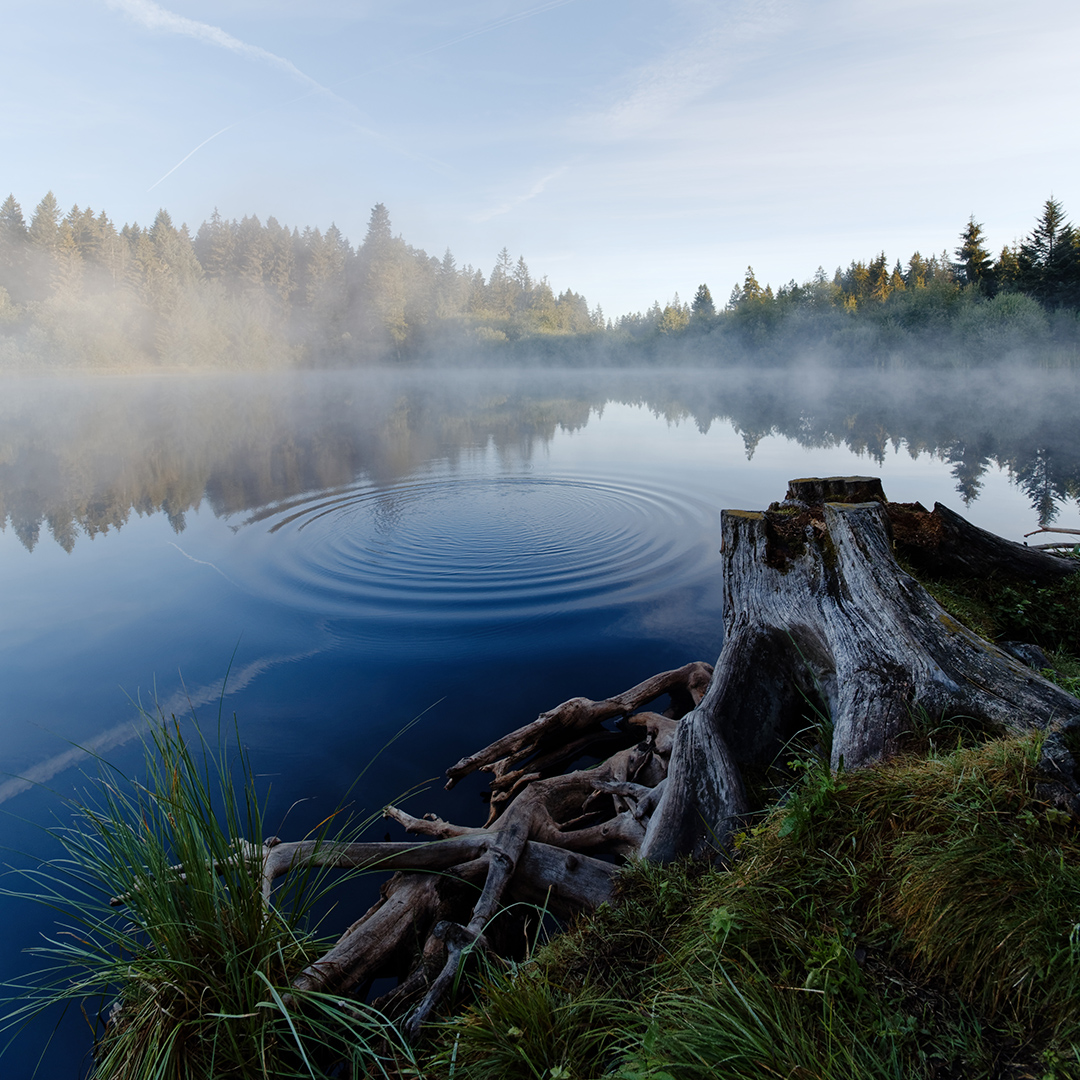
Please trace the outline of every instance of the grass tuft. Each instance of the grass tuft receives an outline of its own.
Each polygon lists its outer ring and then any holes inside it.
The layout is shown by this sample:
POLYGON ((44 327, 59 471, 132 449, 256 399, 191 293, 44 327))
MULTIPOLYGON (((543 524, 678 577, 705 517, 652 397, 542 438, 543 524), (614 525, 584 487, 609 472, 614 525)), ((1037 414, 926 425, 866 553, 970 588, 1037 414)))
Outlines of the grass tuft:
POLYGON ((291 874, 268 906, 262 901, 260 866, 238 855, 237 838, 262 842, 264 814, 243 749, 210 748, 196 724, 194 746, 185 739, 177 722, 159 717, 151 722, 142 778, 128 778, 106 764, 86 800, 70 806, 70 820, 50 831, 62 847, 62 856, 25 875, 25 886, 15 895, 30 896, 58 912, 58 933, 42 947, 31 949, 46 965, 17 994, 3 1027, 11 1031, 44 1010, 75 1003, 88 1015, 108 1018, 97 1036, 92 1077, 111 1080, 322 1077, 395 1075, 412 1057, 391 1025, 369 1007, 325 994, 295 994, 291 980, 328 947, 308 926, 313 906, 332 883, 325 869, 291 874))

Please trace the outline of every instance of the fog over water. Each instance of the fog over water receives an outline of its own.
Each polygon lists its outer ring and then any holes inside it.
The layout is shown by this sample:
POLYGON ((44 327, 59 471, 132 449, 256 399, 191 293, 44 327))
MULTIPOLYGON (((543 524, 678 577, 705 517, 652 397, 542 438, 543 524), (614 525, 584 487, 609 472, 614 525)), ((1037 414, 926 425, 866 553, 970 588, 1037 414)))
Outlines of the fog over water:
MULTIPOLYGON (((357 809, 375 810, 479 746, 572 695, 608 696, 659 670, 695 659, 715 660, 722 641, 717 519, 721 508, 763 509, 795 475, 879 474, 890 499, 946 503, 980 525, 1016 539, 1043 523, 1080 526, 1080 393, 1067 373, 878 374, 799 371, 450 373, 375 371, 246 376, 7 379, 0 385, 0 767, 6 846, 39 857, 51 851, 38 826, 66 813, 62 800, 87 787, 94 752, 137 774, 139 720, 126 694, 185 717, 193 707, 211 730, 233 714, 269 794, 269 827, 284 837, 297 838, 334 808, 363 766, 406 722, 424 713, 408 739, 387 750, 357 796, 357 809)), ((33 966, 18 950, 50 927, 50 915, 32 905, 4 899, 0 906, 7 927, 0 965, 6 978, 33 966)), ((483 820, 479 781, 445 793, 438 782, 406 805, 471 824, 483 820)), ((51 1075, 73 1075, 89 1044, 86 1029, 73 1023, 54 1042, 51 1075)), ((28 1075, 25 1058, 14 1057, 11 1075, 28 1075)))

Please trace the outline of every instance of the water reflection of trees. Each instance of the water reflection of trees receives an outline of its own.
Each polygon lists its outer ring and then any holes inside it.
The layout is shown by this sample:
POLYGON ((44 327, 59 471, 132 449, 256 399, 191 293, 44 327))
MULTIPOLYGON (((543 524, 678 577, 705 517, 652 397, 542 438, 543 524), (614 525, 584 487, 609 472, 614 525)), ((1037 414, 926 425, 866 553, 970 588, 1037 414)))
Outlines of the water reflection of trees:
POLYGON ((0 397, 0 518, 29 550, 39 542, 43 526, 68 551, 78 539, 121 527, 131 516, 163 512, 178 533, 185 527, 185 514, 206 502, 217 516, 249 513, 304 493, 346 486, 361 477, 376 484, 391 482, 435 460, 455 464, 462 455, 487 447, 505 458, 526 459, 560 429, 578 429, 609 401, 641 405, 668 422, 692 422, 704 433, 716 422, 730 422, 743 440, 748 458, 765 436, 784 436, 807 448, 842 446, 879 464, 890 450, 934 454, 949 465, 965 503, 978 498, 986 470, 997 465, 1009 471, 1045 525, 1054 519, 1063 503, 1080 497, 1080 388, 1061 374, 944 373, 910 379, 866 373, 682 372, 485 373, 477 378, 436 373, 225 377, 11 382, 0 397))

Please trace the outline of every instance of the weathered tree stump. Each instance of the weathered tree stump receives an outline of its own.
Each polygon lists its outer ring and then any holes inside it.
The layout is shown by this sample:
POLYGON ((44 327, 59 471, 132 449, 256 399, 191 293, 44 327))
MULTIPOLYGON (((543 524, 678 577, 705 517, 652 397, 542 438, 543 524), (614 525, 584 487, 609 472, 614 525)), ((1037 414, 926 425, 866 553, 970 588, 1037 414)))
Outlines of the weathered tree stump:
POLYGON ((659 862, 694 853, 722 857, 749 806, 743 770, 766 770, 811 723, 834 769, 869 766, 897 752, 919 709, 937 720, 961 717, 994 732, 1047 731, 1042 761, 1045 797, 1080 817, 1080 776, 1072 750, 1080 730, 1080 702, 950 617, 896 561, 894 548, 930 572, 977 576, 998 573, 1048 583, 1076 571, 1076 562, 994 537, 940 506, 889 504, 876 478, 843 477, 792 481, 785 500, 762 512, 724 511, 721 518, 725 641, 715 668, 700 661, 657 675, 615 697, 597 701, 575 697, 450 767, 447 787, 477 769, 492 775, 489 819, 483 826, 464 826, 387 807, 385 814, 425 841, 379 844, 239 842, 236 855, 259 864, 268 903, 275 878, 301 866, 321 865, 396 870, 376 904, 296 980, 295 989, 346 993, 392 973, 400 984, 383 1002, 397 1014, 416 1006, 405 1027, 413 1038, 439 1005, 468 949, 496 947, 491 918, 511 900, 527 901, 564 918, 610 899, 617 861, 636 855, 659 862), (614 745, 618 750, 594 768, 561 773, 569 762, 614 745), (644 709, 660 696, 671 703, 663 714, 644 709))
POLYGON ((1061 799, 1075 798, 1078 781, 1058 730, 1080 726, 1080 702, 949 616, 894 559, 894 522, 906 523, 913 547, 928 561, 931 550, 948 571, 976 575, 1005 570, 1029 580, 1051 581, 1076 570, 1067 560, 994 537, 938 505, 932 515, 919 506, 888 508, 878 481, 867 478, 793 481, 784 502, 765 512, 724 511, 720 517, 724 563, 725 640, 712 683, 701 705, 680 722, 667 788, 651 820, 641 855, 662 861, 723 842, 745 807, 733 762, 766 767, 803 726, 808 703, 817 704, 831 720, 831 767, 858 768, 895 754, 918 709, 937 719, 965 717, 991 730, 1018 732, 1055 726, 1043 767, 1059 783, 1061 799), (807 501, 825 494, 835 501, 818 504, 807 501), (848 492, 867 502, 844 501, 848 492))

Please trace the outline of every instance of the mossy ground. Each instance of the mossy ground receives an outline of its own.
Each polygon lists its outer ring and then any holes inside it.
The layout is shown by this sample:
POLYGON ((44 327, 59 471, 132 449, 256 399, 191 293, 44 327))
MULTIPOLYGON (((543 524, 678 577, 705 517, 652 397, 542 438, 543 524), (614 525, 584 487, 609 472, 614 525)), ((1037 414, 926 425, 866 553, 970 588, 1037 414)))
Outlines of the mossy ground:
POLYGON ((442 1030, 432 1073, 465 1078, 611 1077, 620 1080, 713 1077, 1080 1077, 1080 831, 1072 820, 1041 803, 1035 795, 1038 737, 991 741, 969 747, 959 730, 952 748, 845 775, 810 765, 796 795, 739 838, 737 859, 729 872, 688 863, 667 869, 640 864, 624 872, 617 900, 549 942, 525 964, 487 974, 473 1003, 442 1030))
MULTIPOLYGON (((852 773, 833 774, 810 753, 795 764, 801 778, 790 797, 738 838, 738 855, 730 871, 689 863, 663 868, 639 864, 624 871, 616 900, 539 948, 528 962, 474 977, 471 1003, 441 1029, 426 1074, 474 1080, 608 1077, 612 1080, 677 1080, 701 1078, 1029 1078, 1080 1078, 1080 827, 1036 796, 1039 735, 1002 739, 954 722, 943 725, 915 716, 908 753, 890 763, 852 773)), ((1080 579, 1041 589, 1015 582, 926 581, 946 610, 992 640, 1007 638, 1037 643, 1051 659, 1048 674, 1073 693, 1080 689, 1080 579)))

